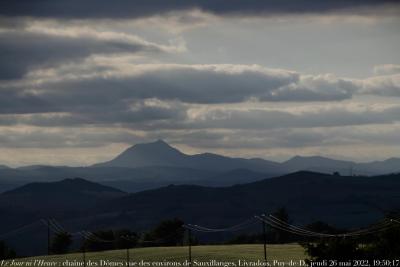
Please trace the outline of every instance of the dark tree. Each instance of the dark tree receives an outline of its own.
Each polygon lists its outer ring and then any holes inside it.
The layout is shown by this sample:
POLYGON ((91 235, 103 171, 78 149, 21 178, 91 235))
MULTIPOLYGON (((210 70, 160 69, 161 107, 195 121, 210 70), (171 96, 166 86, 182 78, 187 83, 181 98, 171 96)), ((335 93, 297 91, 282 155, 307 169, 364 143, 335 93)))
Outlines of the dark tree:
MULTIPOLYGON (((291 241, 292 237, 289 232, 284 231, 279 229, 273 228, 272 232, 273 240, 276 243, 286 243, 291 241)), ((282 207, 275 211, 272 215, 276 218, 285 223, 290 223, 289 215, 285 207, 282 207)))
POLYGON ((339 230, 339 229, 328 224, 324 222, 320 221, 317 221, 307 225, 306 226, 305 228, 311 231, 320 233, 329 234, 336 234, 344 232, 344 230, 339 230))
POLYGON ((0 241, 0 260, 7 259, 15 258, 16 256, 16 255, 15 251, 8 247, 4 241, 0 241))
POLYGON ((98 230, 100 231, 96 231, 91 235, 90 235, 84 239, 83 248, 81 248, 87 251, 97 251, 112 250, 114 247, 114 232, 111 230, 98 230))
MULTIPOLYGON (((310 231, 325 234, 338 234, 346 232, 346 230, 337 228, 326 223, 321 221, 317 221, 315 222, 314 222, 305 226, 305 230, 306 229, 310 231)), ((303 237, 304 242, 305 241, 309 241, 317 239, 321 239, 318 237, 303 237)))
POLYGON ((184 222, 176 217, 175 219, 163 221, 157 225, 154 229, 145 235, 145 241, 144 239, 145 244, 150 245, 155 245, 172 246, 181 245, 183 241, 184 235, 184 227, 183 229, 184 222))
POLYGON ((132 248, 136 246, 137 246, 139 240, 139 236, 138 234, 127 229, 120 229, 122 230, 118 230, 114 231, 115 240, 114 245, 115 248, 117 249, 132 248))
POLYGON ((400 236, 400 225, 393 224, 393 227, 386 230, 375 236, 374 240, 370 244, 370 245, 366 247, 366 254, 373 255, 371 258, 378 259, 398 259, 400 254, 400 242, 399 244, 400 236))
POLYGON ((69 233, 65 232, 59 232, 61 233, 57 233, 53 238, 51 244, 51 251, 55 254, 63 254, 67 253, 72 243, 72 237, 69 233))
POLYGON ((306 253, 310 256, 310 260, 317 261, 328 260, 332 260, 332 259, 340 261, 347 260, 359 259, 363 259, 364 253, 359 246, 358 241, 348 238, 343 238, 332 238, 328 240, 325 239, 317 242, 309 243, 305 245, 306 253))
MULTIPOLYGON (((371 225, 370 231, 366 231, 364 235, 349 237, 341 237, 323 238, 307 243, 302 244, 305 248, 310 260, 319 261, 333 259, 339 260, 364 259, 368 260, 381 259, 389 260, 392 259, 397 259, 400 254, 400 223, 395 219, 390 223, 384 221, 379 224, 371 225)), ((331 233, 335 232, 330 229, 331 233)), ((319 224, 320 228, 323 225, 319 224)))

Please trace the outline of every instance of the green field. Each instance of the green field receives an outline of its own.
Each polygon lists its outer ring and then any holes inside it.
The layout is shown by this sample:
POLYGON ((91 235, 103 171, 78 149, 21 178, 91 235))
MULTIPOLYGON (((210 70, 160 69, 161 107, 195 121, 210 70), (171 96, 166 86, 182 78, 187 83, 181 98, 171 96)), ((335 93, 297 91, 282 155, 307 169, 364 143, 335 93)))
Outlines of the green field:
MULTIPOLYGON (((258 244, 254 245, 218 245, 196 246, 192 246, 192 256, 193 266, 196 266, 195 262, 208 263, 212 260, 234 263, 238 266, 239 261, 244 262, 257 262, 257 260, 263 261, 264 256, 263 251, 263 246, 258 244)), ((149 248, 138 248, 129 250, 130 261, 131 265, 138 266, 174 266, 167 264, 178 263, 184 263, 188 258, 188 247, 153 247, 149 248), (140 261, 150 262, 150 265, 139 265, 140 261), (157 264, 157 262, 163 262, 163 264, 157 264)), ((283 263, 291 260, 298 262, 305 259, 304 249, 300 246, 296 244, 286 244, 282 245, 267 245, 267 257, 271 266, 280 266, 277 261, 283 263)), ((86 265, 90 266, 89 262, 98 263, 91 266, 126 266, 127 254, 127 250, 114 250, 112 251, 97 252, 85 253, 86 265)), ((19 259, 21 261, 44 260, 53 266, 71 266, 65 264, 66 260, 70 262, 76 261, 78 265, 71 265, 74 266, 81 266, 84 258, 82 253, 73 253, 75 254, 58 255, 19 259)), ((211 266, 209 265, 196 265, 199 266, 211 266)))

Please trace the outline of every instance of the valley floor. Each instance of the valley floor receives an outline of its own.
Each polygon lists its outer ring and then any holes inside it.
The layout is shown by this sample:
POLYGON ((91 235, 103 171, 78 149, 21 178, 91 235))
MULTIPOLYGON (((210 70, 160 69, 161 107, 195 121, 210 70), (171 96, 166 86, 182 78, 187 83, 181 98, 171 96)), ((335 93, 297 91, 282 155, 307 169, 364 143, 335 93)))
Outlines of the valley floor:
MULTIPOLYGON (((192 258, 193 266, 265 266, 262 263, 264 258, 263 245, 259 244, 253 244, 249 245, 216 245, 192 246, 192 258)), ((32 266, 102 266, 117 267, 126 266, 127 257, 128 255, 127 250, 114 250, 101 252, 79 253, 62 255, 44 256, 40 256, 29 258, 17 259, 17 261, 24 262, 33 262, 32 266), (84 263, 85 258, 86 264, 84 263)), ((129 258, 130 266, 188 266, 187 262, 189 254, 189 247, 150 247, 148 248, 138 248, 129 250, 129 258)), ((304 250, 299 244, 283 244, 281 245, 267 245, 267 258, 271 266, 300 266, 302 262, 306 257, 304 250)))

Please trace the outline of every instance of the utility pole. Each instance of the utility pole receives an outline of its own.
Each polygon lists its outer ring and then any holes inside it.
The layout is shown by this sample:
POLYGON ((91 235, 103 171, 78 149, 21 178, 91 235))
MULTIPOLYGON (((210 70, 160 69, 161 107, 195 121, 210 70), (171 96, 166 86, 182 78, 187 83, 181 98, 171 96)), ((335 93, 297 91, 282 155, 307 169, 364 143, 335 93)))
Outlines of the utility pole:
POLYGON ((129 245, 128 246, 126 250, 127 264, 128 267, 130 266, 130 258, 129 245))
POLYGON ((47 219, 47 254, 50 255, 51 237, 50 224, 50 219, 47 219))
POLYGON ((267 259, 267 254, 266 247, 267 243, 266 232, 266 225, 264 220, 262 220, 263 237, 264 245, 264 258, 266 266, 268 266, 267 259))
POLYGON ((83 237, 83 244, 82 248, 83 254, 83 259, 84 267, 86 267, 86 239, 87 238, 83 237))
POLYGON ((124 235, 120 237, 125 240, 127 242, 126 245, 126 266, 129 267, 130 265, 130 245, 129 241, 131 241, 133 237, 129 235, 124 235))
POLYGON ((188 235, 189 251, 189 261, 191 267, 192 265, 192 253, 191 248, 192 244, 191 229, 187 229, 188 231, 188 235))

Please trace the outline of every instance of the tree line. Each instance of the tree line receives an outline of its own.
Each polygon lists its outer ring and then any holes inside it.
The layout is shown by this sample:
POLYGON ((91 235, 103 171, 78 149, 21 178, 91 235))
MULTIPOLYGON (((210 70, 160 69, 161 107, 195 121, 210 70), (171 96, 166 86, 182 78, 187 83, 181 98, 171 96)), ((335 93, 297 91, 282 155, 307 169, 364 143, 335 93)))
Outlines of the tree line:
MULTIPOLYGON (((290 233, 281 229, 269 228, 265 234, 269 243, 291 243, 295 242, 301 244, 304 248, 308 256, 308 260, 319 261, 326 259, 346 260, 357 259, 394 259, 400 255, 400 229, 399 224, 369 235, 364 235, 348 237, 329 237, 319 238, 307 236, 301 236, 290 233)), ((168 220, 162 221, 151 230, 141 233, 126 229, 103 230, 93 231, 91 235, 83 236, 80 242, 80 251, 99 251, 139 247, 158 246, 184 246, 185 236, 184 222, 178 218, 168 220)), ((51 254, 63 254, 71 252, 71 247, 73 243, 73 236, 67 232, 59 232, 52 236, 50 247, 51 254)), ((263 243, 264 234, 255 232, 252 234, 243 234, 237 235, 224 242, 228 244, 252 244, 263 243)), ((340 229, 323 222, 315 222, 304 227, 305 229, 319 233, 336 234, 347 232, 344 229, 340 229)), ((0 241, 0 259, 7 259, 17 257, 16 251, 8 247, 4 241, 0 241)), ((275 211, 272 215, 286 223, 292 223, 287 211, 284 207, 275 211)), ((385 217, 390 218, 398 218, 399 213, 390 213, 385 217)), ((194 238, 191 244, 201 244, 198 240, 194 238)))

